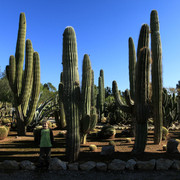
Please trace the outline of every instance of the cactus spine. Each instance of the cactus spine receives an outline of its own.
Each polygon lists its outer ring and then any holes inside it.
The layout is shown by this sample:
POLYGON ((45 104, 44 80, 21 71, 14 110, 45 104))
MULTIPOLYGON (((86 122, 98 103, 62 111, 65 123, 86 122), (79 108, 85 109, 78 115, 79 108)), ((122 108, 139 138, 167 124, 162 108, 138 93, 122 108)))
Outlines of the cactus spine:
POLYGON ((26 25, 26 21, 25 14, 21 12, 20 17, 18 35, 16 47, 15 59, 14 56, 10 56, 10 59, 9 66, 6 67, 7 76, 9 81, 9 83, 14 95, 15 104, 17 116, 17 120, 18 134, 20 136, 25 135, 26 132, 25 127, 30 124, 33 118, 37 104, 38 99, 40 90, 40 63, 39 56, 37 52, 33 52, 32 44, 30 40, 26 40, 26 51, 25 64, 25 68, 24 77, 23 75, 23 71, 24 55, 25 47, 26 25))
POLYGON ((136 59, 136 54, 133 40, 130 36, 129 41, 129 73, 130 89, 130 94, 132 99, 134 100, 135 92, 135 75, 136 59))
POLYGON ((150 23, 151 33, 151 41, 152 61, 152 90, 153 108, 154 124, 155 128, 154 133, 154 142, 155 144, 159 144, 161 142, 162 136, 163 115, 162 112, 162 53, 160 36, 159 29, 159 25, 158 14, 156 10, 153 10, 151 13, 150 23))
POLYGON ((80 149, 80 140, 79 121, 80 117, 79 114, 79 110, 80 88, 79 84, 78 63, 78 59, 77 50, 76 37, 74 29, 72 27, 68 27, 64 30, 63 37, 63 78, 64 88, 63 93, 64 97, 63 100, 64 106, 67 125, 67 136, 66 141, 67 139, 66 155, 68 159, 69 162, 76 161, 78 158, 79 153, 80 149))

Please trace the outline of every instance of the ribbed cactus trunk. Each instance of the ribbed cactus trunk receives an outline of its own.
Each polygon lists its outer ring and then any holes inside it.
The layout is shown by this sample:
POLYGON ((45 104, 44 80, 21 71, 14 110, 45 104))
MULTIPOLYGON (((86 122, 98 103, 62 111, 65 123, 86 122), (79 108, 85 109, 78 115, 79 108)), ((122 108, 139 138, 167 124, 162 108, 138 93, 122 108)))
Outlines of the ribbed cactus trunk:
POLYGON ((136 123, 136 133, 135 142, 133 150, 133 152, 137 154, 140 153, 144 152, 146 144, 147 138, 147 122, 149 114, 148 103, 149 78, 150 60, 150 53, 149 48, 145 47, 140 52, 138 62, 137 60, 136 79, 139 81, 136 81, 135 100, 136 123))
POLYGON ((83 145, 84 144, 86 143, 86 138, 88 131, 89 133, 90 128, 90 124, 91 118, 90 119, 91 105, 91 85, 92 81, 91 76, 92 76, 91 63, 88 55, 86 54, 85 53, 83 60, 82 80, 81 100, 82 102, 82 118, 81 122, 82 128, 81 127, 82 133, 82 137, 81 141, 83 145))
POLYGON ((74 29, 72 27, 68 27, 64 30, 63 37, 63 75, 64 91, 63 89, 64 97, 64 103, 65 113, 67 125, 67 138, 66 155, 69 162, 77 161, 79 153, 80 149, 80 141, 79 120, 80 119, 79 114, 80 92, 79 78, 78 67, 78 57, 77 52, 76 37, 74 29))
POLYGON ((91 70, 91 80, 92 78, 91 85, 91 106, 95 107, 96 103, 95 100, 95 96, 94 83, 94 72, 95 71, 91 70))
POLYGON ((136 60, 136 55, 134 43, 132 38, 130 36, 129 41, 129 75, 130 89, 130 93, 132 100, 134 100, 135 92, 135 76, 136 60))
POLYGON ((88 55, 86 53, 84 56, 83 63, 82 80, 82 88, 81 93, 82 109, 82 118, 87 115, 90 115, 91 105, 91 77, 92 73, 91 68, 91 63, 88 55))
POLYGON ((63 81, 63 72, 61 72, 60 79, 60 83, 58 88, 59 96, 59 102, 58 100, 59 104, 59 112, 60 120, 58 117, 58 125, 59 129, 64 128, 65 128, 67 124, 66 123, 65 112, 64 110, 63 97, 64 86, 63 81))
POLYGON ((155 125, 154 134, 154 142, 155 144, 159 144, 161 142, 162 138, 162 127, 163 123, 162 104, 162 94, 163 90, 162 83, 162 52, 160 35, 159 30, 159 25, 158 14, 156 10, 153 10, 151 13, 150 25, 151 31, 151 41, 152 61, 152 93, 153 105, 153 109, 154 127, 155 125))
POLYGON ((101 76, 99 76, 98 84, 99 88, 98 102, 99 112, 99 122, 101 122, 101 121, 104 116, 103 111, 104 113, 104 102, 103 104, 104 96, 104 91, 103 84, 103 80, 101 76))
POLYGON ((15 56, 10 56, 10 59, 9 66, 6 67, 7 76, 9 81, 10 86, 13 92, 14 96, 15 105, 17 118, 17 123, 18 135, 21 136, 25 135, 26 131, 26 126, 29 125, 32 120, 33 119, 37 104, 40 90, 40 62, 38 53, 33 50, 31 41, 30 40, 26 40, 26 47, 25 66, 24 77, 23 75, 23 71, 24 55, 25 47, 26 25, 26 21, 25 14, 21 12, 20 17, 18 35, 16 47, 16 51, 15 56))

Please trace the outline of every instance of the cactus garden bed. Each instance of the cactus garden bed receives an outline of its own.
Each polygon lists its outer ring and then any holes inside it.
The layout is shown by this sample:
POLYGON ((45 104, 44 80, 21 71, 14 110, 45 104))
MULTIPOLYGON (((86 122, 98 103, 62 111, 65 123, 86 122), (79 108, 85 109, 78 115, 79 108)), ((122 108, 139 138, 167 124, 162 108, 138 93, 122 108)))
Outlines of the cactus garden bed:
MULTIPOLYGON (((87 137, 87 142, 85 145, 81 145, 80 153, 79 158, 79 162, 90 161, 88 160, 99 162, 108 162, 114 159, 119 159, 127 161, 132 158, 139 160, 146 161, 146 160, 163 158, 170 159, 180 159, 180 154, 176 153, 177 154, 169 154, 163 151, 163 146, 168 142, 165 140, 159 145, 153 144, 153 131, 148 131, 148 139, 146 148, 144 153, 140 155, 132 156, 131 152, 134 142, 134 138, 130 137, 132 141, 127 143, 127 137, 121 135, 122 130, 117 130, 116 136, 112 139, 98 139, 93 133, 87 137), (115 143, 115 153, 109 156, 101 156, 100 153, 103 147, 109 145, 109 141, 113 140, 115 143), (89 151, 89 145, 93 144, 97 146, 96 152, 89 151)), ((17 160, 15 161, 29 160, 33 162, 37 162, 39 154, 39 150, 38 146, 34 142, 33 132, 28 132, 26 136, 18 137, 16 131, 10 131, 9 136, 5 139, 0 141, 0 161, 9 160, 17 160)), ((57 157, 65 161, 65 152, 66 144, 65 137, 59 136, 59 130, 53 130, 54 138, 55 136, 55 141, 54 145, 52 149, 52 157, 57 157)), ((176 130, 174 131, 170 131, 168 138, 180 139, 180 130, 176 130)), ((178 145, 178 149, 180 152, 180 148, 178 145)))

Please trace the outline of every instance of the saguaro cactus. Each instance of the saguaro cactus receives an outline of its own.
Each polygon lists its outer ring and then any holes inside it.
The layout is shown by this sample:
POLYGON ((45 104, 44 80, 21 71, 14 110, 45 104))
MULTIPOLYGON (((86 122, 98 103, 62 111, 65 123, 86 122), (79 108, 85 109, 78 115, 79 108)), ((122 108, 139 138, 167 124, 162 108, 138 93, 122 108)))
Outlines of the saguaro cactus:
POLYGON ((86 137, 89 132, 95 127, 96 121, 96 113, 93 108, 91 111, 91 95, 92 85, 91 87, 92 79, 92 73, 90 60, 88 55, 86 54, 84 55, 83 64, 82 82, 81 98, 82 104, 82 116, 81 125, 81 129, 82 137, 81 135, 82 141, 81 141, 84 145, 86 142, 86 137))
POLYGON ((9 66, 6 67, 7 76, 9 81, 9 83, 14 95, 15 105, 17 117, 17 122, 18 132, 18 136, 25 135, 26 129, 25 127, 32 121, 36 108, 40 90, 40 67, 39 56, 37 52, 33 52, 32 44, 30 40, 26 40, 26 49, 25 66, 24 77, 23 74, 24 52, 25 48, 26 24, 26 21, 25 14, 21 12, 20 17, 18 35, 16 47, 16 51, 15 56, 10 56, 10 59, 9 66))
POLYGON ((152 89, 153 109, 153 114, 155 130, 154 131, 154 142, 155 144, 159 144, 161 142, 162 136, 163 115, 162 110, 162 86, 162 52, 160 36, 159 29, 159 25, 158 14, 156 10, 153 10, 151 13, 150 23, 151 33, 151 41, 152 61, 152 89))
POLYGON ((115 99, 120 109, 135 116, 136 122, 136 133, 135 142, 133 150, 133 153, 140 153, 144 152, 147 136, 147 126, 148 110, 148 106, 149 90, 148 85, 149 87, 149 72, 150 54, 148 46, 149 42, 149 26, 145 23, 141 28, 139 39, 139 43, 138 46, 140 50, 138 52, 138 59, 136 65, 136 75, 135 80, 136 78, 135 87, 135 95, 134 99, 135 101, 133 102, 130 95, 128 91, 125 91, 126 103, 126 104, 123 103, 120 97, 116 81, 113 81, 113 88, 112 88, 115 99))
POLYGON ((135 92, 135 75, 136 59, 136 54, 133 40, 130 36, 129 41, 129 74, 130 90, 130 94, 132 99, 134 100, 135 92))
POLYGON ((76 37, 74 29, 72 27, 68 27, 64 30, 63 37, 63 79, 64 87, 63 91, 64 95, 63 101, 65 110, 66 121, 67 125, 67 140, 66 155, 68 159, 69 162, 74 161, 76 161, 78 157, 80 149, 80 137, 79 120, 80 118, 79 113, 80 87, 79 82, 78 65, 77 46, 76 41, 76 37))

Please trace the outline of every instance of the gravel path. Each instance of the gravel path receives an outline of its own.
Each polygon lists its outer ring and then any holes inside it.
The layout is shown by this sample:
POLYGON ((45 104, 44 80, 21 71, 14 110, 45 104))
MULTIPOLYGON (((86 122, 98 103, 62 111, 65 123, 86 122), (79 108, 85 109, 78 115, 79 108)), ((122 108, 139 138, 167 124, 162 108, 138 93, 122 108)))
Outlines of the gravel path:
POLYGON ((0 172, 0 179, 3 180, 46 180, 57 180, 61 179, 66 180, 92 180, 90 179, 97 180, 120 180, 118 179, 125 180, 179 180, 180 178, 180 173, 177 171, 171 171, 173 170, 165 171, 145 171, 141 172, 137 171, 129 172, 131 171, 115 172, 102 172, 92 171, 88 172, 82 171, 54 171, 26 171, 21 170, 17 171, 6 171, 0 172))

